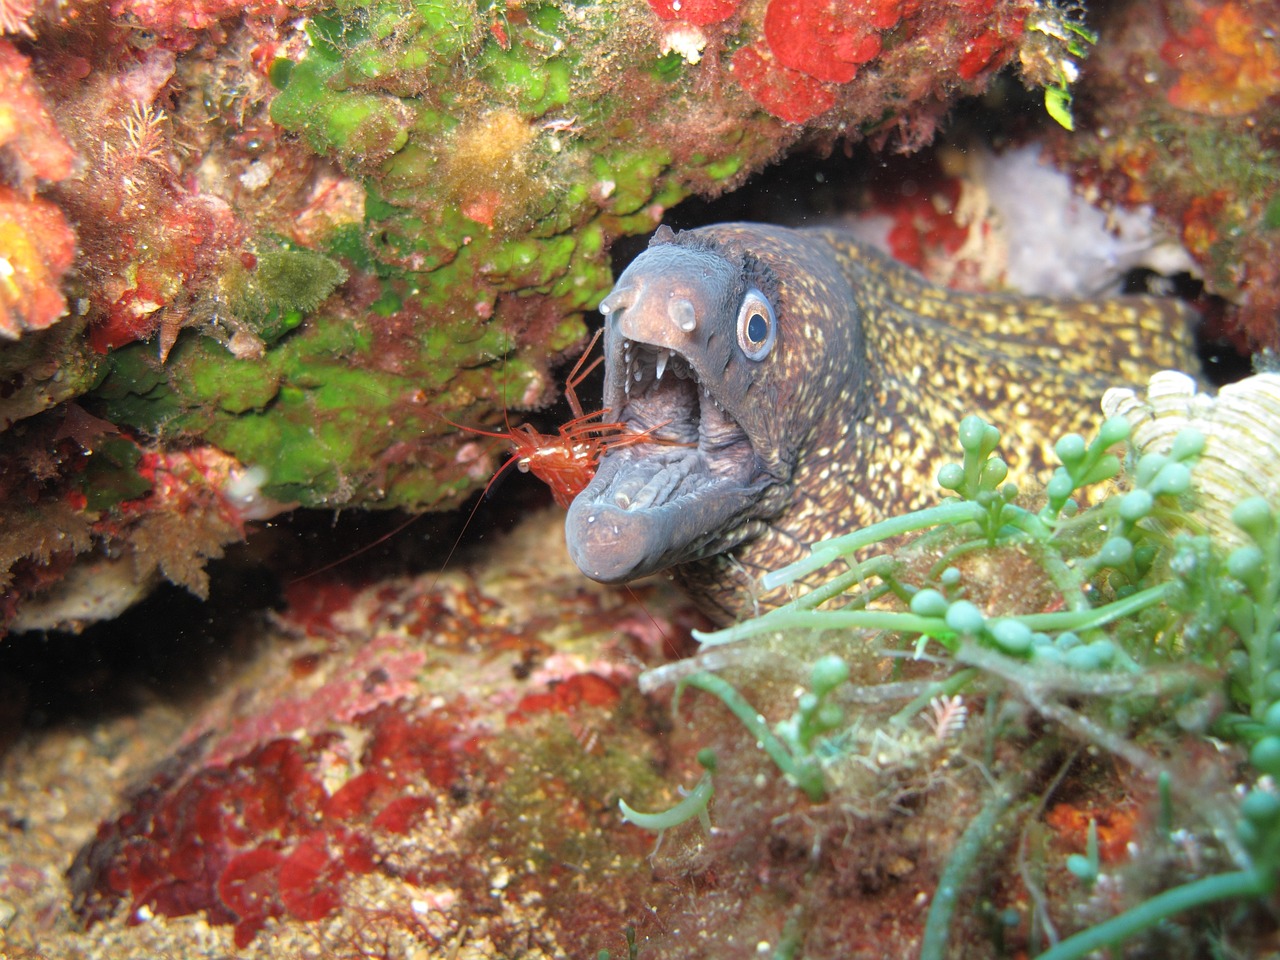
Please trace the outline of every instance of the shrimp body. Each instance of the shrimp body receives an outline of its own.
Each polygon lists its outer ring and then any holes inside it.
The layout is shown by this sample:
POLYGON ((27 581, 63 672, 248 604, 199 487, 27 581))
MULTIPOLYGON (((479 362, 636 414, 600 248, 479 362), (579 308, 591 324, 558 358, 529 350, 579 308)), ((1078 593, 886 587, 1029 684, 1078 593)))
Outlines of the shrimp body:
POLYGON ((469 433, 501 439, 511 444, 512 454, 495 473, 486 490, 513 464, 522 472, 531 473, 551 488, 555 501, 566 510, 572 501, 589 483, 594 476, 600 460, 610 448, 644 442, 671 442, 653 436, 665 423, 639 431, 630 430, 621 422, 600 422, 608 410, 584 413, 575 390, 603 360, 601 356, 583 368, 603 331, 597 331, 567 379, 565 393, 574 417, 560 427, 557 434, 543 434, 527 423, 502 431, 489 431, 450 422, 454 426, 469 433))
POLYGON ((562 426, 557 434, 543 434, 527 423, 506 431, 488 431, 456 424, 466 432, 505 440, 511 444, 513 453, 495 474, 489 486, 513 463, 520 472, 531 473, 550 487, 557 503, 566 509, 579 492, 584 489, 594 476, 600 459, 609 448, 654 440, 653 432, 657 427, 637 432, 628 432, 624 424, 593 422, 607 411, 602 411, 573 418, 562 426))

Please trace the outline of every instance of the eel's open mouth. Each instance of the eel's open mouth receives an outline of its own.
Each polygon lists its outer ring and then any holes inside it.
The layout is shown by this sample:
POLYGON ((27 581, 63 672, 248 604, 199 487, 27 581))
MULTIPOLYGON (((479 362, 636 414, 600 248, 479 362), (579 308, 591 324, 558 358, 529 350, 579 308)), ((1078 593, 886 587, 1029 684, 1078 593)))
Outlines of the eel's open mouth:
POLYGON ((736 400, 718 395, 717 373, 700 368, 700 361, 671 348, 629 338, 611 330, 608 342, 605 392, 606 420, 623 423, 629 432, 650 432, 652 440, 613 446, 602 460, 594 481, 573 501, 565 526, 570 555, 585 574, 604 583, 625 581, 679 563, 718 553, 739 540, 731 536, 733 529, 750 518, 749 507, 769 483, 749 435, 732 413, 736 400))

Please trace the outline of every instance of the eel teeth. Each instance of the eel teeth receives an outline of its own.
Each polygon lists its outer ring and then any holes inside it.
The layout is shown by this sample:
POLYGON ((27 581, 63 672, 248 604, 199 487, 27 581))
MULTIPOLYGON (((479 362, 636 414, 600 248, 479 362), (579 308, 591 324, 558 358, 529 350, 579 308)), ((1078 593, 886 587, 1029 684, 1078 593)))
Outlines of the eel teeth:
POLYGON ((659 351, 656 363, 656 378, 659 382, 661 380, 665 371, 670 354, 668 351, 659 351))

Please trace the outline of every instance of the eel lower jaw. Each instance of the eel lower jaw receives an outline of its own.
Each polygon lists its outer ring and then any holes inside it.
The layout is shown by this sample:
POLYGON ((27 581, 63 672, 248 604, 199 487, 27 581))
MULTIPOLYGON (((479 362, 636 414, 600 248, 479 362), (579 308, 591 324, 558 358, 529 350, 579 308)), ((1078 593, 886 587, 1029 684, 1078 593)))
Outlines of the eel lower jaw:
POLYGON ((654 440, 614 445, 602 459, 595 478, 571 505, 566 522, 566 538, 571 556, 585 575, 602 582, 615 583, 637 578, 664 568, 717 553, 737 542, 732 532, 752 517, 752 506, 774 481, 763 469, 749 436, 696 375, 693 364, 678 353, 633 341, 623 341, 618 375, 609 398, 610 420, 622 423, 632 432, 648 432, 654 440))

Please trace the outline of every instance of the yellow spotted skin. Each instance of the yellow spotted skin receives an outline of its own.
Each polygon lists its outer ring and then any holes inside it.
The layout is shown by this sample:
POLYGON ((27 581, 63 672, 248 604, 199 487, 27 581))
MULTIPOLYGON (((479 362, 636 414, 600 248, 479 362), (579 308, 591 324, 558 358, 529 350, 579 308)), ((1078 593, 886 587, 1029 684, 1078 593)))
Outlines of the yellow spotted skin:
POLYGON ((773 518, 752 521, 749 538, 727 554, 681 565, 680 576, 719 621, 733 621, 786 601, 780 590, 763 597, 756 583, 760 575, 807 555, 809 544, 903 512, 939 503, 936 472, 943 463, 959 459, 957 428, 964 416, 975 412, 1002 430, 1001 452, 1015 481, 1043 473, 1053 460, 1051 443, 1069 430, 1090 434, 1099 422, 1098 401, 1107 386, 1142 384, 1159 369, 1196 370, 1188 310, 1176 301, 1145 297, 1067 300, 957 292, 929 284, 922 276, 835 229, 793 230, 735 223, 696 231, 727 252, 755 257, 777 277, 778 339, 766 380, 772 415, 782 421, 777 442, 758 449, 780 474, 790 473, 786 501, 773 518))

